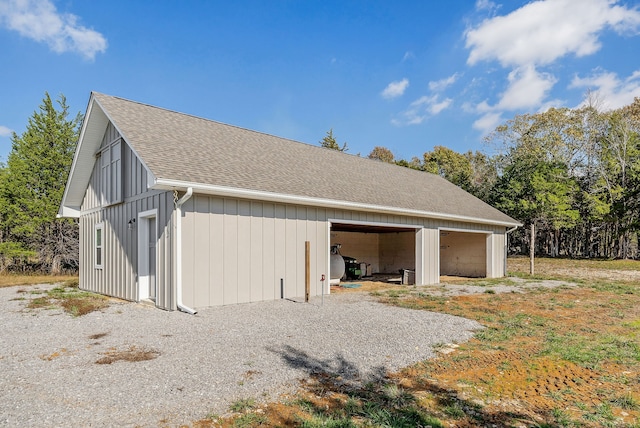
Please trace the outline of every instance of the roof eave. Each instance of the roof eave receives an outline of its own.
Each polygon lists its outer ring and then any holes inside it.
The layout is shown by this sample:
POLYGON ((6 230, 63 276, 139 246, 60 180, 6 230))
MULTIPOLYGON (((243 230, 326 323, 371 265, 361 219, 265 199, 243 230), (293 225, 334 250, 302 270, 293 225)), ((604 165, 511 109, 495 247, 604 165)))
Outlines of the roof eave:
POLYGON ((186 191, 189 187, 193 188, 194 192, 211 195, 231 197, 282 203, 288 203, 340 209, 352 209, 362 211, 401 215, 407 215, 427 218, 509 227, 519 227, 523 225, 516 221, 502 221, 450 214, 377 205, 321 198, 309 197, 254 190, 188 182, 170 179, 156 179, 154 184, 149 188, 167 190, 177 190, 186 191))
POLYGON ((57 218, 79 218, 81 213, 81 211, 80 207, 61 206, 57 215, 57 218))

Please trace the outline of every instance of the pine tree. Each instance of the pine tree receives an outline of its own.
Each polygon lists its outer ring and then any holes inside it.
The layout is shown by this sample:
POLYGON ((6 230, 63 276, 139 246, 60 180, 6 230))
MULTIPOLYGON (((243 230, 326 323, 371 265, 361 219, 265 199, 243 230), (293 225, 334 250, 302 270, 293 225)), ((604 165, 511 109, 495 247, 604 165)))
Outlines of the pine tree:
POLYGON ((333 135, 332 128, 327 133, 325 137, 320 141, 320 145, 325 148, 326 148, 343 152, 349 151, 348 150, 346 141, 341 148, 333 135))
POLYGON ((66 98, 62 95, 57 99, 58 110, 47 92, 38 110, 29 119, 26 131, 19 137, 15 132, 12 137, 12 148, 0 180, 0 216, 3 232, 3 241, 15 243, 34 251, 38 254, 40 269, 59 274, 62 264, 77 265, 77 244, 78 236, 77 223, 71 220, 58 220, 56 216, 62 198, 78 137, 79 127, 82 118, 80 114, 70 121, 66 98))

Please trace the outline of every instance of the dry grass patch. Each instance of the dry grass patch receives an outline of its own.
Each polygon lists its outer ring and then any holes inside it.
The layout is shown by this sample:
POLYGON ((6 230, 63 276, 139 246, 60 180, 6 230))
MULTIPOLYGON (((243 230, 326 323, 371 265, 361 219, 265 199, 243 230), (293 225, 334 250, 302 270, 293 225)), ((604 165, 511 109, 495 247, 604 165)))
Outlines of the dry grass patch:
MULTIPOLYGON (((81 316, 108 307, 110 303, 107 297, 89 292, 79 290, 74 282, 68 282, 47 291, 41 290, 33 290, 29 293, 38 296, 30 299, 26 306, 29 309, 54 309, 61 308, 66 312, 74 316, 81 316)), ((17 292, 24 294, 22 289, 17 292)))
MULTIPOLYGON (((535 269, 536 277, 552 277, 560 279, 581 280, 604 280, 624 282, 640 282, 640 261, 636 260, 604 260, 600 259, 576 260, 557 258, 535 258, 535 269)), ((508 267, 510 274, 514 274, 520 276, 529 274, 529 258, 522 256, 508 258, 508 267)))
POLYGON ((4 287, 19 286, 42 284, 50 284, 68 282, 72 283, 75 282, 77 286, 78 276, 76 275, 29 275, 7 274, 0 274, 0 288, 4 287))
POLYGON ((148 361, 157 358, 160 354, 160 352, 152 349, 137 348, 136 346, 132 346, 125 350, 111 349, 102 354, 105 355, 94 363, 99 364, 111 364, 120 361, 133 362, 148 361))

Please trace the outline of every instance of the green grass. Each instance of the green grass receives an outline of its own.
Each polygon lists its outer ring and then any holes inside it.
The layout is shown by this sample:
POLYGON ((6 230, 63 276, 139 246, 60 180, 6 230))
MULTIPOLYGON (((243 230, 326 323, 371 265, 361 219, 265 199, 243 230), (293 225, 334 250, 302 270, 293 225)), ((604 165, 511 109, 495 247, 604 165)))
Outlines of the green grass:
POLYGON ((237 400, 230 405, 229 409, 233 412, 239 413, 254 409, 256 405, 255 399, 251 398, 241 399, 237 400))
POLYGON ((610 334, 593 336, 586 336, 571 332, 559 335, 550 330, 546 338, 546 346, 543 353, 555 356, 577 364, 587 368, 594 369, 599 367, 601 363, 606 361, 621 364, 636 364, 640 359, 640 347, 637 342, 628 337, 611 335, 610 334))
POLYGON ((298 421, 300 427, 303 428, 355 428, 358 426, 350 419, 345 417, 337 419, 330 416, 313 415, 311 418, 298 421))
POLYGON ((253 413, 246 413, 234 420, 233 426, 240 428, 246 428, 260 426, 266 424, 268 421, 266 416, 253 413))
POLYGON ((624 394, 626 395, 619 396, 611 399, 611 403, 625 410, 640 410, 640 403, 630 394, 624 394))

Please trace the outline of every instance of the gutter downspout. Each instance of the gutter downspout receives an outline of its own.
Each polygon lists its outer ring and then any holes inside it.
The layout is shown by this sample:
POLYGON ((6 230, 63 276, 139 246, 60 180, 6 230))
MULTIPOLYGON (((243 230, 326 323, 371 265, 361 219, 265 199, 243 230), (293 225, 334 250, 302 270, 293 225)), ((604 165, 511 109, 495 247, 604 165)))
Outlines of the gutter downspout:
POLYGON ((510 229, 508 229, 505 233, 505 237, 504 258, 504 275, 506 278, 507 274, 507 263, 508 243, 508 234, 513 231, 517 229, 519 226, 515 226, 510 229))
POLYGON ((176 231, 177 251, 176 261, 177 281, 176 285, 177 291, 177 306, 179 310, 194 315, 198 312, 190 308, 183 304, 182 299, 182 243, 181 228, 182 206, 187 200, 191 198, 193 191, 193 187, 188 187, 186 193, 175 203, 177 219, 176 231))

